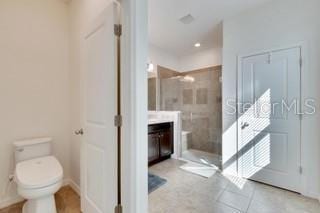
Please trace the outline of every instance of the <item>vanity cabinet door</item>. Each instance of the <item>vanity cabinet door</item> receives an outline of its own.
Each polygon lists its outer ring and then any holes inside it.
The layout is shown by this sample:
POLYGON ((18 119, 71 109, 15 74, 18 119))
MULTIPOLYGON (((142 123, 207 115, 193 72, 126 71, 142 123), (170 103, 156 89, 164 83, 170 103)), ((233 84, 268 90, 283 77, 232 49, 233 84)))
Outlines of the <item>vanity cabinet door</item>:
POLYGON ((160 135, 160 153, 161 157, 163 157, 170 156, 173 152, 172 147, 173 149, 173 143, 172 134, 173 136, 171 129, 166 129, 159 133, 160 135))
POLYGON ((148 134, 148 161, 149 163, 153 161, 158 160, 160 156, 159 138, 159 134, 157 133, 152 133, 148 134))

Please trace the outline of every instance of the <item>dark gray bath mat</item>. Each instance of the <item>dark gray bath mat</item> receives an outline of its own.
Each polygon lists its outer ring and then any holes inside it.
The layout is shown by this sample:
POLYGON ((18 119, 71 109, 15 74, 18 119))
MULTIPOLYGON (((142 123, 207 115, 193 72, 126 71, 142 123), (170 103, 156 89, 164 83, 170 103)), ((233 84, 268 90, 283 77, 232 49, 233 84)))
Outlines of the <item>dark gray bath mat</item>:
POLYGON ((158 188, 163 185, 168 181, 156 175, 149 173, 148 174, 148 193, 150 193, 157 189, 158 188))

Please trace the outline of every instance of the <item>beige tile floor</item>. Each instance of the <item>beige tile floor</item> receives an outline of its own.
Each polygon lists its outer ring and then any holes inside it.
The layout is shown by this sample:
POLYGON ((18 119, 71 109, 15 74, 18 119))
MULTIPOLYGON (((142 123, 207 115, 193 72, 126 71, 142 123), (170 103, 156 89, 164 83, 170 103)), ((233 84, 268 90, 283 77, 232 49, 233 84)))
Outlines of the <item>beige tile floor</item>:
MULTIPOLYGON (((79 213, 80 211, 80 198, 77 194, 77 193, 72 190, 71 187, 67 186, 62 188, 55 194, 55 196, 56 204, 58 213, 79 213)), ((21 213, 22 211, 22 207, 24 202, 22 202, 4 209, 0 210, 0 213, 21 213)))
POLYGON ((218 172, 215 175, 208 179, 184 171, 179 168, 184 162, 171 159, 153 166, 149 170, 153 173, 167 179, 167 183, 149 195, 149 213, 247 213, 320 213, 320 204, 318 201, 304 197, 295 193, 273 187, 247 180, 230 176, 225 176, 218 172))

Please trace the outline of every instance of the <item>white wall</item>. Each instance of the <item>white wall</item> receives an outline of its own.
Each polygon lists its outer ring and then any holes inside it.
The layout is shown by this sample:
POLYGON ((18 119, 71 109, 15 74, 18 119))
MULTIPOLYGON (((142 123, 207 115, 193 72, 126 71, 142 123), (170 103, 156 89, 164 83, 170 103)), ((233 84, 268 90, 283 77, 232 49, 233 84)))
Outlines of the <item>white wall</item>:
POLYGON ((46 136, 50 136, 54 138, 53 146, 54 152, 63 166, 65 179, 69 177, 69 142, 70 136, 69 113, 69 71, 68 12, 67 5, 61 1, 53 0, 34 0, 30 1, 12 0, 0 0, 0 27, 1 31, 0 48, 0 95, 1 99, 0 110, 0 207, 17 199, 15 184, 8 186, 8 175, 14 173, 14 159, 12 142, 19 139, 46 136))
MULTIPOLYGON (((306 59, 304 62, 305 70, 302 76, 302 90, 304 98, 310 97, 320 101, 319 82, 320 77, 320 62, 319 58, 320 54, 320 21, 319 16, 320 0, 281 0, 268 3, 262 7, 239 15, 224 22, 223 67, 223 105, 224 109, 223 120, 223 161, 225 162, 233 156, 236 152, 236 116, 230 116, 225 113, 227 99, 236 99, 236 77, 237 55, 242 54, 256 52, 262 50, 288 46, 303 42, 307 42, 306 59)), ((304 193, 310 196, 318 197, 320 189, 320 148, 319 144, 320 136, 319 126, 320 122, 319 112, 315 115, 303 118, 302 125, 302 155, 304 167, 304 183, 306 190, 304 193)), ((236 162, 228 168, 229 172, 235 172, 236 168, 236 162)))
POLYGON ((156 77, 157 65, 168 68, 174 70, 178 70, 180 69, 179 58, 175 55, 154 45, 149 43, 149 50, 148 63, 150 63, 154 64, 154 72, 149 72, 148 75, 150 77, 156 77))
POLYGON ((211 48, 196 53, 183 56, 179 57, 180 72, 185 72, 199 69, 204 68, 221 65, 222 63, 222 49, 220 48, 211 48))
MULTIPOLYGON (((149 56, 148 60, 155 65, 155 72, 158 65, 177 71, 182 72, 190 71, 203 68, 220 65, 222 64, 222 48, 212 48, 204 50, 190 54, 177 56, 152 44, 149 44, 149 56)), ((156 77, 153 75, 149 75, 149 77, 156 77)))

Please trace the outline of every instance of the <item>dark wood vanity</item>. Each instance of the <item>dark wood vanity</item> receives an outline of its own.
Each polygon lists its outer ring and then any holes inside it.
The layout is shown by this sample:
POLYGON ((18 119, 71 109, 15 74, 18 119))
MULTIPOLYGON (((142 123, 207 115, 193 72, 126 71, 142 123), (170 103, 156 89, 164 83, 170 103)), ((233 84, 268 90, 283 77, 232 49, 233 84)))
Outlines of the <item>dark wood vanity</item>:
POLYGON ((168 122, 164 123, 148 124, 148 162, 149 166, 150 166, 167 159, 170 158, 174 151, 173 147, 174 136, 173 138, 174 131, 173 126, 173 122, 168 122))

